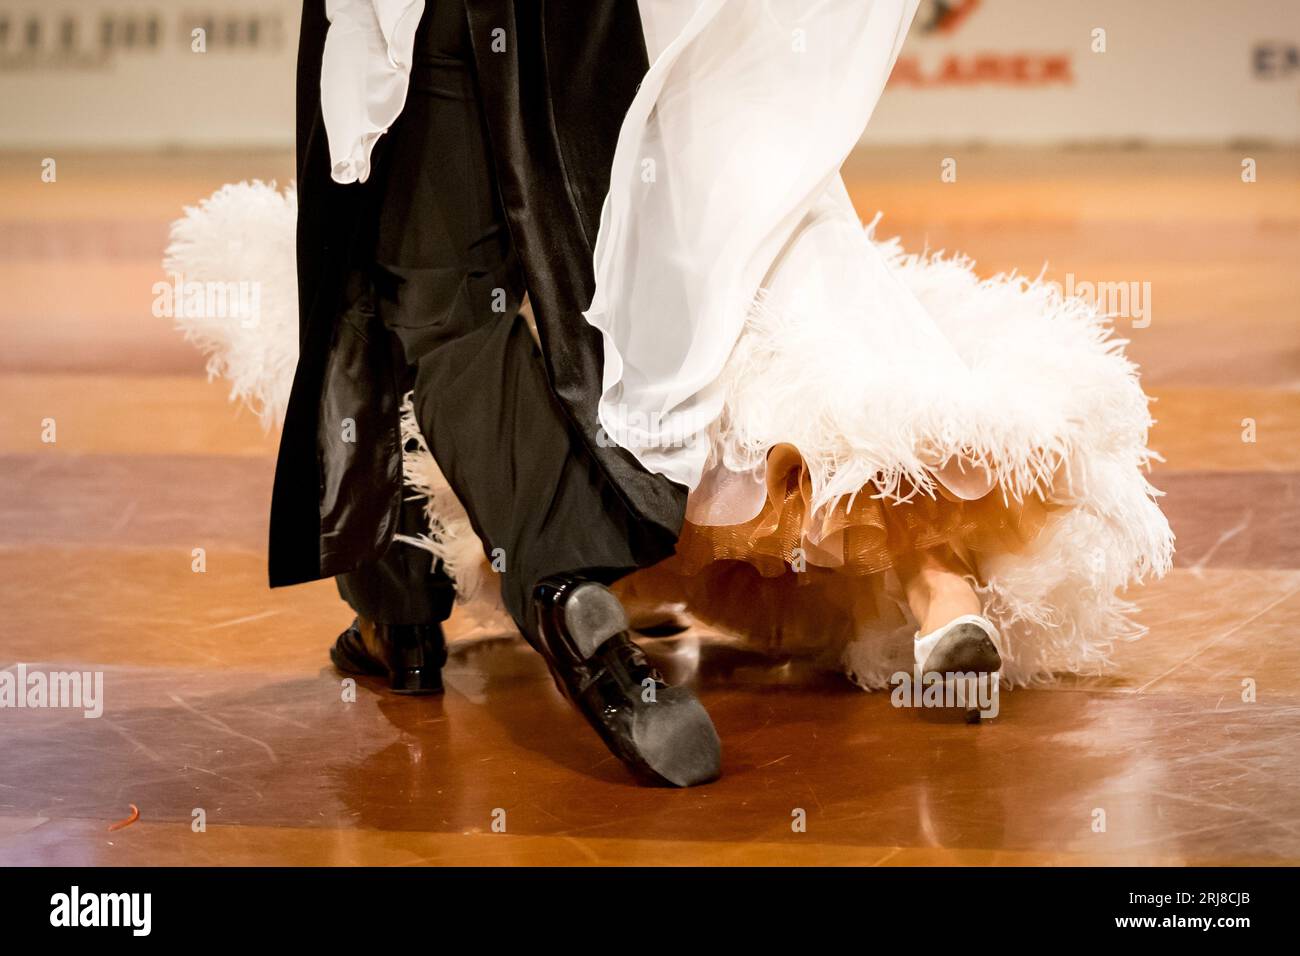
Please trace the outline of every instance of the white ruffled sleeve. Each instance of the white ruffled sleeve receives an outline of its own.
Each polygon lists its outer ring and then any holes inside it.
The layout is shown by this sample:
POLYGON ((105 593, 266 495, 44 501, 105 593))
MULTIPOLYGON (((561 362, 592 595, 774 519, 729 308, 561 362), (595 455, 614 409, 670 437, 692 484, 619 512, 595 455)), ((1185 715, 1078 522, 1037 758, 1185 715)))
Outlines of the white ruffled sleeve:
POLYGON ((424 10, 424 0, 326 0, 326 14, 329 21, 322 61, 321 106, 329 144, 332 178, 339 183, 366 182, 370 173, 370 158, 374 145, 398 117, 406 101, 414 48, 414 36, 424 10))

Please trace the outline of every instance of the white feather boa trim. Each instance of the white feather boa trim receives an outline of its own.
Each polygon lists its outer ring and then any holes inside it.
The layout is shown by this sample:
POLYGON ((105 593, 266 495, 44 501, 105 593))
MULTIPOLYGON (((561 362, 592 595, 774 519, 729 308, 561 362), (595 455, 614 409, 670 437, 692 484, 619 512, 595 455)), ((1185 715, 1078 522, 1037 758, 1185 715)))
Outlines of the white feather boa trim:
POLYGON ((226 185, 195 206, 185 208, 183 217, 173 222, 162 267, 181 288, 183 300, 187 288, 206 301, 209 293, 237 289, 240 283, 250 283, 256 293, 257 311, 252 315, 235 315, 229 310, 176 306, 173 318, 177 329, 206 356, 209 379, 221 377, 229 382, 231 400, 245 403, 259 418, 265 429, 282 425, 298 357, 298 315, 296 261, 297 195, 292 185, 281 194, 273 183, 254 181, 226 185))

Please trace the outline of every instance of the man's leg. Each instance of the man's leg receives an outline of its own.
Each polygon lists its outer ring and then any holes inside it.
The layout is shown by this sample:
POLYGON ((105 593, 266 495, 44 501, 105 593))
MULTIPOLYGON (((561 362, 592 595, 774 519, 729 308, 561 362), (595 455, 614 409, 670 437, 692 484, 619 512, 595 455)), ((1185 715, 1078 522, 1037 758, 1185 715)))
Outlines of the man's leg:
POLYGON ((577 571, 606 584, 637 568, 641 529, 604 475, 571 431, 566 415, 550 389, 540 354, 522 318, 499 318, 426 354, 419 363, 414 399, 417 418, 439 466, 464 505, 502 576, 502 594, 507 609, 530 640, 536 638, 532 592, 538 581, 553 575, 577 571))
POLYGON ((519 311, 526 286, 497 192, 491 150, 478 102, 466 16, 460 3, 430 4, 417 32, 410 88, 402 115, 379 147, 388 150, 375 256, 376 312, 398 339, 412 368, 416 418, 442 471, 461 500, 503 576, 503 596, 509 612, 531 639, 531 597, 534 584, 550 574, 578 570, 608 580, 637 567, 641 532, 602 473, 570 431, 567 417, 550 389, 541 356, 519 311))
MULTIPOLYGON (((454 585, 429 552, 394 540, 378 560, 365 563, 335 579, 340 594, 356 613, 356 621, 337 638, 330 657, 342 672, 387 676, 394 692, 414 694, 438 693, 442 688, 440 671, 447 657, 441 623, 449 616, 455 596, 454 585)), ((420 501, 403 502, 398 532, 415 536, 427 529, 420 501)))
MULTIPOLYGON (((454 584, 442 571, 431 552, 394 540, 380 560, 360 565, 353 571, 337 576, 336 581, 340 595, 360 617, 369 622, 390 625, 407 626, 439 623, 450 615, 455 596, 454 584)), ((397 533, 414 536, 429 532, 421 501, 413 499, 403 502, 397 533)))
POLYGON ((698 783, 717 775, 718 739, 703 709, 687 688, 668 687, 629 638, 621 606, 602 585, 638 567, 652 551, 645 532, 577 437, 549 386, 542 356, 518 310, 525 286, 496 187, 491 150, 480 112, 464 8, 451 3, 428 6, 416 38, 416 56, 406 107, 390 133, 375 260, 376 309, 414 368, 414 412, 429 447, 501 573, 503 601, 527 638, 545 657, 557 682, 620 759, 645 778, 676 784, 698 783))
MULTIPOLYGON (((471 301, 482 297, 484 272, 511 286, 514 308, 522 295, 522 282, 508 252, 489 192, 468 188, 483 159, 472 152, 475 139, 464 136, 465 123, 478 117, 467 73, 456 54, 464 17, 457 4, 437 3, 427 9, 419 28, 407 106, 392 132, 379 143, 376 154, 389 153, 385 189, 375 254, 374 297, 366 306, 374 308, 401 343, 409 364, 405 379, 414 386, 418 358, 458 325, 477 319, 471 301), (478 296, 466 296, 472 275, 478 296)), ((339 592, 358 618, 337 640, 331 656, 340 668, 349 672, 390 673, 395 690, 412 683, 401 664, 413 659, 420 667, 417 684, 441 688, 430 665, 446 659, 440 624, 450 615, 455 596, 454 585, 428 551, 394 540, 383 555, 335 578, 339 592)), ((428 532, 422 501, 403 501, 397 533, 413 536, 428 532)))

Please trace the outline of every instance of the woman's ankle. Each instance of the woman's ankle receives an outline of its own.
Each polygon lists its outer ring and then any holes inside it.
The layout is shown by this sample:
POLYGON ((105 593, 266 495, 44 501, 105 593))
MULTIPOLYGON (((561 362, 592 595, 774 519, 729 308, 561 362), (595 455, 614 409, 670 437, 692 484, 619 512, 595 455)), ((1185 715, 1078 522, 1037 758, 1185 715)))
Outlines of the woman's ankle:
POLYGON ((955 555, 946 547, 923 552, 909 554, 900 560, 897 567, 909 606, 922 634, 927 634, 965 615, 982 613, 981 602, 955 555))
POLYGON ((979 597, 966 577, 955 571, 931 566, 920 572, 910 583, 908 590, 909 605, 919 625, 920 633, 928 634, 962 616, 982 613, 982 607, 979 597))
POLYGON ((953 574, 953 581, 944 581, 936 588, 932 588, 928 602, 917 616, 920 626, 920 633, 927 634, 947 625, 956 619, 968 615, 978 615, 982 613, 982 606, 978 596, 969 583, 962 577, 953 574))

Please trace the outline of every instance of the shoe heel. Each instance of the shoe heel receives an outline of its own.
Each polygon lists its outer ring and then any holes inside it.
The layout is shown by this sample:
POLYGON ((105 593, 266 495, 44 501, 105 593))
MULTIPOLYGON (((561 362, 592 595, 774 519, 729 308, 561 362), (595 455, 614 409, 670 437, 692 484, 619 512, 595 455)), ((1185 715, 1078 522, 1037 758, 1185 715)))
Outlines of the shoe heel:
POLYGON ((584 661, 590 659, 608 639, 629 629, 628 621, 623 607, 613 593, 598 583, 591 582, 579 585, 568 597, 563 608, 566 629, 575 653, 584 661))
POLYGON ((442 693, 443 691, 440 669, 424 667, 414 667, 410 668, 402 668, 392 672, 390 676, 390 688, 395 694, 410 695, 424 695, 442 693))
POLYGON ((428 628, 412 626, 394 626, 388 628, 387 633, 390 642, 388 664, 391 691, 396 694, 417 695, 442 693, 441 669, 447 657, 440 628, 431 636, 428 628))

